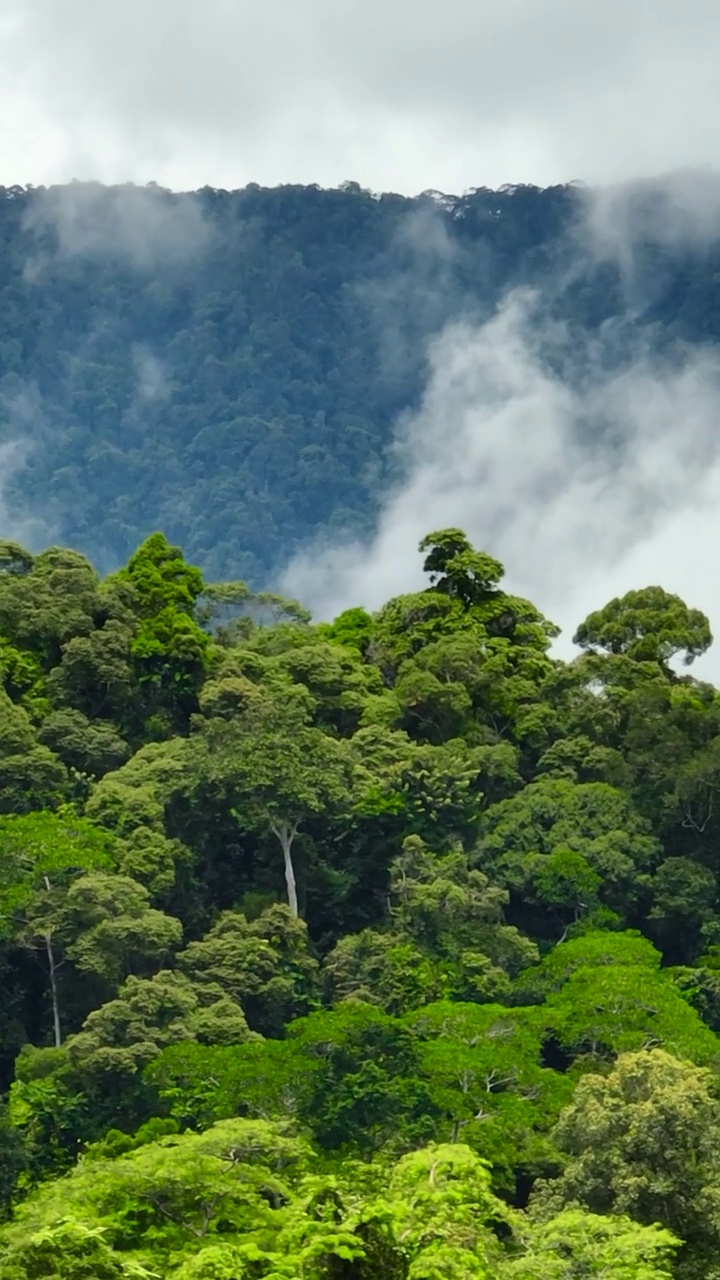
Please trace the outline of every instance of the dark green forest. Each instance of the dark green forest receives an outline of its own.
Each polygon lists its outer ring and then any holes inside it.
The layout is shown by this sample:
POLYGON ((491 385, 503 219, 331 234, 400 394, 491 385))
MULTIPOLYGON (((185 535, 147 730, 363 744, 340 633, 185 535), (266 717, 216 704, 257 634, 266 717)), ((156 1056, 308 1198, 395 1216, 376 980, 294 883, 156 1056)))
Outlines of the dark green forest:
POLYGON ((567 664, 548 652, 556 629, 530 602, 505 592, 503 565, 452 528, 423 539, 426 589, 390 600, 373 616, 357 608, 315 625, 298 605, 232 580, 206 579, 162 533, 151 533, 115 572, 99 574, 80 552, 55 546, 34 555, 16 542, 0 543, 0 1276, 9 1280, 710 1280, 720 1274, 720 693, 687 671, 713 640, 705 616, 653 584, 606 603, 577 626, 578 658, 567 664))
POLYGON ((417 406, 426 383, 428 342, 451 320, 486 321, 510 288, 537 288, 542 315, 568 326, 569 343, 548 353, 570 383, 585 376, 580 353, 602 332, 602 360, 621 366, 642 346, 658 352, 720 340, 720 238, 698 242, 668 237, 653 188, 638 190, 633 207, 633 253, 620 258, 591 251, 583 227, 589 196, 579 187, 480 189, 462 196, 374 194, 350 183, 337 190, 292 186, 176 194, 153 187, 107 187, 79 183, 45 189, 0 188, 0 463, 3 531, 37 550, 51 543, 74 546, 105 571, 116 569, 158 527, 213 579, 241 577, 256 590, 273 584, 292 555, 316 535, 354 535, 368 530, 399 463, 389 447, 399 415, 417 406))

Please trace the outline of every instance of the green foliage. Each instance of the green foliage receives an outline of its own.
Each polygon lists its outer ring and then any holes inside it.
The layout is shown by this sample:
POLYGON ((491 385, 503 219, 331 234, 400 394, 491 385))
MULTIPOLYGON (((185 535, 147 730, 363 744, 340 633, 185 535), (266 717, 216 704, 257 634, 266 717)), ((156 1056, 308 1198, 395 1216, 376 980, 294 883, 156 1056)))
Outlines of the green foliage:
POLYGON ((648 1225, 661 1221, 684 1242, 682 1275, 706 1274, 717 1255, 719 1190, 718 1183, 718 1140, 720 1111, 709 1072, 657 1050, 622 1055, 609 1076, 588 1075, 579 1083, 573 1100, 560 1119, 555 1138, 570 1158, 561 1178, 538 1191, 537 1206, 541 1216, 558 1204, 582 1205, 596 1213, 623 1214, 648 1225))
POLYGON ((679 597, 667 593, 656 586, 628 593, 623 597, 612 601, 602 609, 590 615, 579 627, 573 641, 584 648, 605 650, 613 654, 624 654, 636 661, 655 661, 664 665, 681 652, 685 665, 689 665, 712 644, 712 636, 708 619, 698 610, 688 608, 679 597))
POLYGON ((298 604, 234 581, 209 584, 160 533, 151 535, 119 572, 102 580, 82 556, 56 548, 37 556, 0 544, 0 953, 0 1189, 0 1273, 12 1280, 175 1280, 491 1280, 606 1276, 610 1280, 714 1280, 718 1243, 720 948, 716 803, 720 790, 720 696, 709 686, 671 672, 672 654, 699 651, 706 632, 690 610, 652 588, 588 624, 585 653, 568 665, 547 653, 553 627, 529 604, 502 592, 502 567, 452 528, 424 540, 429 589, 316 627, 298 604))
POLYGON ((165 1045, 195 1039, 208 1043, 236 1043, 250 1036, 242 1009, 214 983, 194 984, 180 973, 163 970, 149 979, 130 976, 121 987, 118 996, 90 1014, 81 1030, 68 1041, 69 1057, 76 1069, 91 1076, 107 1075, 110 1079, 136 1075, 165 1045))
POLYGON ((585 1280, 600 1276, 613 1280, 672 1280, 672 1265, 679 1242, 671 1233, 654 1225, 642 1226, 626 1217, 610 1218, 568 1208, 549 1221, 535 1224, 524 1237, 525 1251, 521 1257, 502 1263, 498 1273, 498 1280, 585 1280))
POLYGON ((332 1012, 315 1013, 292 1024, 288 1032, 293 1042, 315 1065, 308 1078, 308 1089, 301 1102, 299 1114, 311 1128, 318 1143, 328 1150, 376 1151, 388 1146, 395 1151, 405 1151, 432 1135, 435 1109, 426 1084, 421 1078, 418 1047, 413 1036, 401 1022, 368 1005, 354 1002, 341 1005, 332 1012))
POLYGON ((178 968, 196 984, 215 983, 244 1009, 252 1028, 267 1035, 281 1035, 286 1024, 309 1010, 316 1000, 317 980, 317 963, 309 952, 306 926, 284 906, 278 904, 262 912, 257 919, 249 921, 240 912, 227 912, 222 914, 204 940, 190 943, 178 958, 178 968))
POLYGON ((52 879, 111 864, 108 840, 92 824, 70 812, 59 815, 43 812, 17 816, 8 816, 0 819, 0 846, 1 856, 0 909, 4 926, 10 928, 13 915, 27 907, 36 893, 52 879))
POLYGON ((517 795, 492 806, 484 815, 476 857, 480 865, 506 886, 517 904, 518 919, 531 924, 530 930, 560 936, 568 926, 586 916, 591 927, 598 905, 611 910, 621 919, 630 920, 635 912, 641 878, 656 866, 660 857, 660 845, 626 793, 605 783, 580 783, 554 778, 532 782, 517 795))
POLYGON ((443 1001, 407 1016, 406 1021, 424 1041, 421 1059, 431 1096, 443 1118, 441 1132, 455 1142, 460 1139, 473 1147, 491 1163, 496 1181, 505 1189, 512 1186, 517 1171, 537 1171, 554 1164, 554 1153, 546 1137, 572 1089, 572 1080, 543 1066, 543 1040, 548 1032, 543 1017, 532 1010, 511 1010, 498 1005, 478 1005, 443 1001))
POLYGON ((78 969, 94 973, 116 988, 130 973, 139 976, 162 966, 178 948, 182 939, 182 923, 151 907, 148 890, 127 876, 117 874, 109 875, 95 872, 84 876, 72 884, 64 902, 61 928, 70 939, 65 952, 78 969))

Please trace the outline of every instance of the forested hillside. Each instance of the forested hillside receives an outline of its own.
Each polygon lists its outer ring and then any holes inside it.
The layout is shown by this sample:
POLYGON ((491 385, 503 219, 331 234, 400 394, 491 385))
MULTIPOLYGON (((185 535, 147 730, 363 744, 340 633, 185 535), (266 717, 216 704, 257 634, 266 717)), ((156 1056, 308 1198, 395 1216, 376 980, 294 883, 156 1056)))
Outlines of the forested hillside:
POLYGON ((504 591, 502 565, 450 528, 423 540, 427 589, 314 626, 299 606, 232 581, 208 582, 161 533, 151 534, 115 573, 100 576, 80 552, 54 547, 34 555, 15 543, 0 543, 0 1074, 0 1274, 4 1280, 337 1280, 712 1280, 720 1253, 720 805, 720 693, 685 672, 713 640, 705 616, 654 585, 605 604, 577 626, 580 656, 569 665, 548 656, 555 627, 530 603, 504 591))
POLYGON ((564 322, 572 333, 603 334, 603 360, 621 363, 635 352, 634 333, 652 350, 720 339, 720 238, 674 235, 661 190, 641 190, 620 219, 627 242, 591 243, 585 224, 588 196, 576 187, 482 189, 464 196, 376 197, 352 184, 336 190, 296 187, 174 194, 156 188, 71 186, 0 190, 0 510, 4 531, 38 548, 50 542, 72 545, 106 569, 115 569, 154 528, 162 528, 211 577, 240 576, 256 588, 269 585, 294 552, 320 531, 353 533, 370 525, 397 461, 388 449, 399 414, 416 406, 425 384, 427 341, 452 319, 487 320, 508 288, 537 287, 544 315, 564 322))

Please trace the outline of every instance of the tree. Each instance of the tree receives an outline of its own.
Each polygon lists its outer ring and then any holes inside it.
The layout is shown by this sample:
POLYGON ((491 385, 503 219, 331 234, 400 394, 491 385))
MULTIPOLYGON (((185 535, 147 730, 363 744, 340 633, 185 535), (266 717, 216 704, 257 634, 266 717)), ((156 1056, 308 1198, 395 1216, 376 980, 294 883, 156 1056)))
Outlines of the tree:
POLYGON ((716 1259, 720 1234, 720 1112, 710 1072, 677 1059, 660 1050, 622 1054, 609 1076, 587 1075, 578 1084, 573 1101, 560 1118, 554 1137, 570 1160, 560 1179, 539 1189, 536 1199, 537 1212, 549 1216, 557 1206, 584 1206, 593 1213, 623 1215, 648 1226, 658 1221, 686 1243, 680 1255, 680 1276, 706 1275, 716 1259))
POLYGON ((549 778, 532 782, 515 796, 491 806, 483 816, 475 858, 479 866, 510 891, 515 918, 521 920, 530 931, 547 930, 552 937, 563 934, 569 922, 592 909, 596 895, 601 905, 626 918, 634 913, 642 875, 651 872, 660 859, 661 847, 646 820, 638 814, 626 792, 604 783, 575 783, 567 779, 549 778), (540 917, 532 907, 533 901, 541 907, 540 917))
POLYGON ((493 1229, 508 1225, 509 1216, 503 1204, 492 1194, 488 1167, 466 1145, 456 1143, 433 1145, 407 1155, 400 1160, 389 1178, 389 1200, 396 1203, 396 1237, 404 1242, 408 1257, 408 1280, 441 1280, 450 1276, 454 1280, 484 1280, 499 1259, 500 1249, 493 1229))
POLYGON ((238 1119, 220 1122, 203 1133, 160 1137, 112 1160, 97 1158, 84 1160, 62 1182, 45 1186, 21 1206, 15 1221, 0 1232, 0 1264, 28 1265, 27 1279, 53 1274, 68 1280, 127 1280, 164 1273, 184 1256, 191 1256, 206 1242, 238 1244, 260 1228, 272 1240, 283 1220, 282 1208, 292 1196, 288 1178, 307 1164, 310 1154, 304 1141, 288 1134, 283 1126, 238 1119), (86 1270, 70 1269, 83 1236, 86 1248, 86 1270), (27 1264, 36 1258, 54 1263, 58 1272, 35 1270, 27 1264), (107 1269, 90 1271, 94 1263, 107 1269))
POLYGON ((56 1047, 62 1044, 61 1020, 57 980, 57 963, 53 939, 59 927, 57 891, 72 875, 85 870, 109 866, 110 856, 107 837, 88 822, 68 812, 60 816, 45 812, 0 818, 0 877, 0 910, 4 934, 15 934, 21 944, 34 948, 40 944, 46 954, 52 1004, 54 1038, 56 1047))
POLYGON ((696 956, 702 942, 709 944, 720 938, 720 919, 715 909, 717 901, 717 884, 715 874, 708 868, 683 857, 665 858, 646 885, 652 894, 653 904, 648 915, 648 928, 662 946, 669 962, 686 962, 696 956))
POLYGON ((90 1013, 81 1031, 68 1040, 69 1059, 79 1072, 92 1078, 104 1075, 111 1080, 135 1077, 165 1045, 195 1040, 206 1043, 229 1044, 251 1038, 242 1009, 215 984, 194 985, 183 974, 162 970, 151 978, 128 977, 115 998, 90 1013))
POLYGON ((498 967, 513 975, 537 958, 536 948, 514 928, 503 923, 503 911, 509 896, 506 890, 492 883, 480 871, 470 868, 462 848, 457 847, 441 857, 434 856, 419 837, 409 837, 404 841, 402 853, 392 861, 390 882, 391 898, 390 912, 396 927, 434 954, 451 961, 471 964, 471 955, 485 955, 498 967))
POLYGON ((479 1005, 452 1001, 440 1001, 408 1014, 404 1020, 422 1040, 421 1066, 432 1100, 442 1118, 437 1127, 438 1135, 455 1142, 465 1142, 491 1163, 493 1183, 505 1191, 513 1189, 517 1176, 536 1176, 539 1171, 557 1168, 558 1157, 547 1136, 572 1092, 572 1079, 543 1065, 543 1043, 546 1032, 541 1013, 533 1009, 508 1009, 496 1004, 479 1005))
POLYGON ((275 836, 282 850, 288 903, 293 917, 299 915, 298 896, 293 847, 302 822, 350 798, 350 762, 342 745, 312 725, 304 702, 291 694, 283 700, 268 697, 250 708, 239 722, 209 721, 197 743, 203 752, 195 768, 195 778, 221 788, 237 820, 243 827, 264 830, 275 836))
POLYGON ((59 758, 46 746, 39 743, 28 713, 25 708, 14 704, 0 683, 0 815, 25 813, 44 808, 54 808, 68 798, 68 773, 59 758))
POLYGON ((240 912, 224 912, 203 940, 191 943, 178 957, 178 968, 196 984, 215 983, 243 1008, 253 1029, 267 1035, 282 1035, 285 1025, 293 1019, 308 1012, 316 1001, 317 963, 310 954, 306 926, 284 906, 277 904, 262 912, 257 919, 250 921, 240 912))
POLYGON ((51 712, 43 721, 38 736, 41 744, 50 748, 67 767, 77 772, 97 777, 120 767, 131 756, 130 746, 111 721, 91 719, 79 709, 68 709, 51 712))
POLYGON ((276 670, 295 684, 306 687, 314 703, 313 721, 327 732, 349 738, 360 724, 373 698, 382 695, 384 687, 380 673, 375 667, 363 662, 358 653, 341 645, 318 641, 311 633, 304 644, 294 645, 276 657, 267 674, 271 680, 276 670))
POLYGON ((407 1151, 433 1134, 436 1109, 420 1072, 418 1043, 414 1033, 399 1020, 392 1018, 372 1006, 356 1002, 343 1004, 331 1012, 314 1013, 291 1024, 287 1031, 289 1042, 298 1045, 316 1066, 308 1078, 308 1088, 302 1095, 299 1113, 322 1148, 370 1154, 388 1145, 393 1152, 407 1151))
POLYGON ((242 1115, 250 1118, 296 1120, 307 1113, 307 1099, 312 1095, 313 1077, 321 1070, 322 1058, 307 1053, 302 1043, 293 1039, 265 1040, 258 1037, 236 1044, 211 1045, 188 1041, 167 1045, 145 1068, 143 1074, 145 1081, 158 1092, 164 1106, 182 1127, 205 1128, 216 1121, 242 1115))
POLYGON ((564 1050, 573 1058, 584 1055, 607 1060, 624 1051, 657 1046, 699 1063, 713 1062, 717 1054, 717 1040, 679 992, 666 972, 651 971, 649 967, 633 964, 578 967, 558 991, 548 997, 545 1007, 548 1026, 564 1050))
POLYGON ((19 1179, 27 1164, 27 1154, 18 1129, 10 1123, 7 1107, 3 1104, 0 1108, 0 1221, 11 1218, 19 1179))
POLYGON ((518 1232, 522 1239, 522 1256, 501 1262, 497 1274, 498 1280, 590 1280, 600 1275, 606 1280, 672 1280, 674 1256, 680 1243, 671 1233, 656 1226, 642 1226, 625 1216, 608 1217, 568 1208, 549 1221, 522 1225, 518 1232))
POLYGON ((134 726, 146 737, 149 721, 151 736, 166 736, 168 728, 182 731, 187 725, 187 717, 197 709, 197 691, 203 681, 211 640, 195 619, 196 602, 203 591, 203 579, 200 570, 184 561, 179 548, 168 543, 163 534, 156 532, 146 539, 115 577, 119 585, 130 589, 135 619, 130 644, 133 672, 144 693, 144 726, 134 726))
POLYGON ((419 550, 428 552, 423 565, 424 571, 430 575, 432 589, 452 597, 457 597, 466 606, 482 603, 499 592, 499 584, 504 574, 504 568, 500 562, 481 552, 475 552, 463 531, 456 529, 446 529, 424 536, 419 545, 419 550))
POLYGON ((150 1280, 150 1274, 141 1265, 125 1261, 113 1250, 107 1239, 107 1229, 100 1226, 87 1226, 81 1222, 70 1220, 32 1233, 23 1240, 16 1240, 4 1253, 3 1264, 11 1280, 32 1280, 39 1276, 51 1277, 55 1280, 118 1280, 150 1280))
POLYGON ((96 974, 115 989, 130 974, 144 978, 168 961, 182 942, 182 922, 150 907, 150 894, 144 886, 125 875, 94 872, 85 875, 73 882, 66 894, 60 912, 59 928, 65 939, 65 952, 78 969, 96 974))
POLYGON ((415 834, 424 840, 451 844, 475 834, 479 821, 486 778, 503 777, 514 771, 514 762, 502 751, 492 747, 469 748, 462 739, 454 739, 439 746, 412 743, 406 734, 373 726, 359 729, 350 743, 354 765, 354 812, 358 819, 393 820, 396 838, 415 834))
POLYGON ((385 1012, 394 1016, 415 1008, 439 996, 444 986, 442 967, 407 937, 397 933, 383 933, 369 928, 342 938, 324 959, 322 974, 325 995, 329 1005, 346 1001, 357 1001, 381 1007, 385 1012))
POLYGON ((597 929, 585 932, 578 936, 559 943, 546 953, 539 964, 522 972, 515 983, 515 1004, 542 1002, 550 994, 559 992, 576 971, 583 969, 603 969, 609 967, 645 967, 652 973, 658 973, 662 960, 661 953, 637 931, 614 932, 597 929))
POLYGON ((614 599, 602 609, 591 614, 578 628, 573 639, 581 648, 595 650, 599 649, 614 654, 625 654, 633 660, 657 662, 665 669, 675 656, 682 653, 684 665, 689 665, 709 648, 713 639, 708 620, 699 610, 689 608, 679 597, 665 592, 661 587, 651 586, 614 599))

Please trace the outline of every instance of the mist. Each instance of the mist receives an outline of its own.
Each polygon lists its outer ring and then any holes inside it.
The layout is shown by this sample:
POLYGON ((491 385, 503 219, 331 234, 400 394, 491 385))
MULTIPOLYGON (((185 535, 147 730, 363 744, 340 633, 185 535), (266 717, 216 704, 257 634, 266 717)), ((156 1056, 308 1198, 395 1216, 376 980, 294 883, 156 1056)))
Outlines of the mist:
POLYGON ((56 541, 57 529, 53 516, 48 510, 35 510, 16 492, 15 483, 37 449, 41 448, 48 429, 42 397, 36 385, 15 375, 5 376, 0 385, 0 538, 20 543, 33 553, 56 541))
POLYGON ((68 258, 121 259, 139 270, 147 271, 179 266, 203 252, 210 244, 211 230, 197 201, 190 194, 181 197, 154 184, 143 187, 130 184, 108 187, 93 182, 74 182, 35 191, 24 220, 24 228, 35 236, 39 248, 28 259, 25 272, 29 279, 34 278, 58 256, 68 258))
POLYGON ((53 526, 48 520, 30 512, 23 506, 22 513, 18 512, 11 490, 13 480, 25 464, 31 451, 31 447, 27 439, 19 436, 0 442, 0 539, 17 542, 34 552, 55 541, 53 526))
MULTIPOLYGON (((716 630, 720 627, 720 592, 712 563, 720 535, 720 356, 715 349, 685 349, 660 359, 636 335, 622 365, 608 370, 607 351, 618 343, 614 325, 591 340, 547 319, 536 294, 523 290, 510 293, 491 320, 481 324, 451 322, 429 346, 429 377, 419 412, 398 422, 394 448, 403 479, 386 495, 373 537, 366 543, 312 547, 291 561, 282 586, 325 619, 355 604, 376 610, 388 597, 424 586, 418 542, 429 531, 451 525, 463 528, 474 543, 505 562, 507 588, 530 598, 563 629, 556 652, 570 656, 574 629, 587 613, 623 591, 657 583, 707 612, 716 630)), ((711 653, 692 669, 707 678, 720 678, 720 658, 711 653)))

